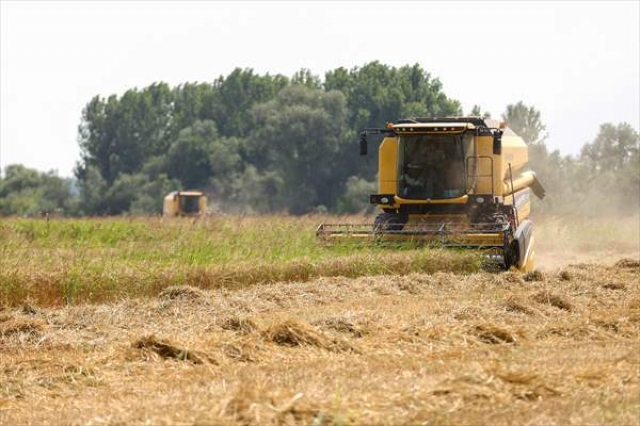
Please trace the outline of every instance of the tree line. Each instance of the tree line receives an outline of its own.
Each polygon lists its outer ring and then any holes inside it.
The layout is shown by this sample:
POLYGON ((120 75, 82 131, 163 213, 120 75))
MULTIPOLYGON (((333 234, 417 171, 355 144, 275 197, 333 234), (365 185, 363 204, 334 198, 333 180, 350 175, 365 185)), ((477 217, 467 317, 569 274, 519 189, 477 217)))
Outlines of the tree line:
MULTIPOLYGON (((373 62, 353 69, 339 68, 326 73, 323 79, 307 70, 301 70, 291 77, 280 75, 260 75, 249 69, 238 69, 209 83, 188 83, 173 87, 161 82, 142 89, 130 89, 120 96, 94 96, 83 109, 78 134, 81 155, 71 179, 64 179, 51 172, 43 173, 17 165, 8 166, 0 180, 0 215, 33 215, 46 212, 76 215, 156 214, 161 212, 162 197, 171 190, 198 189, 205 191, 213 207, 226 212, 303 214, 311 212, 355 213, 367 209, 368 194, 375 192, 378 153, 359 158, 355 144, 358 130, 367 127, 382 127, 385 122, 412 116, 449 116, 463 113, 459 102, 445 95, 441 83, 418 65, 398 67, 373 62)), ((549 188, 549 200, 541 208, 551 211, 565 211, 567 196, 574 200, 576 209, 591 200, 596 192, 604 203, 629 208, 628 197, 638 200, 640 184, 638 174, 638 132, 627 124, 603 124, 593 142, 586 144, 578 156, 563 156, 557 151, 549 152, 545 144, 546 130, 538 110, 519 102, 507 106, 503 117, 529 145, 532 166, 549 188)), ((482 115, 480 106, 474 106, 471 115, 482 115)))

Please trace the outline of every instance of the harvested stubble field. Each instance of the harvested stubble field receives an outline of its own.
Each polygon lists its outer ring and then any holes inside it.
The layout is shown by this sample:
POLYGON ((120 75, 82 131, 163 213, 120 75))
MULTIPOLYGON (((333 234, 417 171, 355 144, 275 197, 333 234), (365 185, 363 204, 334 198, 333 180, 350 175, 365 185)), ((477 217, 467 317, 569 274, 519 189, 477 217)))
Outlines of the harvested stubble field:
MULTIPOLYGON (((562 235, 565 239, 564 253, 580 249, 604 260, 598 263, 553 264, 534 274, 478 272, 478 259, 471 255, 409 248, 393 254, 385 249, 317 247, 313 242, 313 218, 274 221, 269 227, 263 218, 231 218, 206 223, 110 220, 45 222, 7 221, 2 226, 0 338, 0 424, 621 424, 636 425, 640 420, 640 271, 636 220, 598 225, 599 248, 585 242, 584 228, 551 220, 541 226, 538 236, 562 235), (244 276, 238 266, 221 282, 218 268, 236 262, 254 271, 244 276), (623 254, 632 260, 612 261, 623 254)), ((547 242, 547 254, 564 250, 547 242)))

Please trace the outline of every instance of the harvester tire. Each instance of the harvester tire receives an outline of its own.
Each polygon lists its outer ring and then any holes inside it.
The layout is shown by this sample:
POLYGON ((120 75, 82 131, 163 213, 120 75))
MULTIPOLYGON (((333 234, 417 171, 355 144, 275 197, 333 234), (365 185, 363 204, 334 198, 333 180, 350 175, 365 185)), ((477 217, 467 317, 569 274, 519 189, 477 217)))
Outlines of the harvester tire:
POLYGON ((523 272, 531 271, 534 267, 534 260, 535 254, 534 250, 533 223, 528 219, 520 223, 509 246, 505 255, 505 263, 506 269, 510 269, 513 266, 523 272))
POLYGON ((374 229, 377 231, 398 231, 402 230, 406 222, 403 217, 403 216, 397 213, 386 213, 380 213, 376 218, 374 222, 374 229))

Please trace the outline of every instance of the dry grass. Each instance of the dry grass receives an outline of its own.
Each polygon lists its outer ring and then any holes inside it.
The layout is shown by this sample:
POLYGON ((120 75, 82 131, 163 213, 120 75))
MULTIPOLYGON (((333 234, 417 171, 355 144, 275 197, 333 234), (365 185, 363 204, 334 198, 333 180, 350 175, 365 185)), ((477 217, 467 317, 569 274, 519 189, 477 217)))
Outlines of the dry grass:
POLYGON ((547 291, 543 291, 535 294, 530 299, 538 303, 545 304, 555 307, 562 310, 571 311, 574 309, 573 304, 563 297, 559 295, 551 293, 547 291))
POLYGON ((524 301, 519 298, 511 296, 505 301, 504 306, 505 309, 510 312, 527 314, 528 315, 535 315, 535 310, 531 307, 524 301))
POLYGON ((166 288, 159 293, 159 298, 171 300, 176 299, 196 300, 203 298, 203 293, 201 289, 196 288, 189 286, 171 286, 166 288))
POLYGON ((632 259, 622 259, 617 262, 616 262, 615 266, 621 268, 636 268, 640 267, 640 261, 632 259))
POLYGON ((148 350, 158 355, 163 358, 170 358, 183 361, 188 361, 197 364, 202 364, 206 362, 213 362, 213 360, 204 354, 178 347, 166 340, 162 340, 153 335, 145 336, 135 341, 132 347, 143 350, 148 350))
POLYGON ((619 266, 585 264, 563 268, 573 277, 569 282, 550 270, 542 281, 526 281, 517 273, 459 275, 445 272, 353 278, 323 277, 304 282, 266 284, 248 288, 204 290, 178 286, 146 299, 126 299, 110 304, 3 309, 0 325, 0 424, 247 424, 251 425, 354 424, 594 424, 636 425, 640 419, 640 287, 638 266, 619 266), (625 287, 614 290, 602 286, 610 282, 625 283, 625 287))
POLYGON ((296 320, 289 319, 271 326, 263 333, 265 338, 279 345, 292 347, 299 346, 311 346, 335 352, 356 352, 357 350, 345 340, 338 337, 327 336, 315 328, 296 320))
POLYGON ((258 329, 258 327, 254 321, 249 318, 243 317, 233 316, 224 319, 220 323, 220 327, 225 330, 235 331, 244 334, 248 334, 256 332, 258 329))
POLYGON ((504 328, 496 326, 492 324, 480 324, 473 327, 472 332, 477 335, 479 340, 485 343, 493 344, 516 343, 518 339, 515 334, 504 328))
POLYGON ((12 319, 7 316, 0 326, 0 336, 5 337, 16 334, 28 334, 37 333, 41 331, 45 328, 44 322, 40 320, 25 319, 21 318, 17 319, 12 319))
POLYGON ((334 317, 326 318, 316 322, 315 326, 316 325, 324 329, 337 332, 349 334, 356 338, 364 336, 366 333, 366 329, 363 327, 356 324, 352 314, 348 316, 338 317, 334 317))

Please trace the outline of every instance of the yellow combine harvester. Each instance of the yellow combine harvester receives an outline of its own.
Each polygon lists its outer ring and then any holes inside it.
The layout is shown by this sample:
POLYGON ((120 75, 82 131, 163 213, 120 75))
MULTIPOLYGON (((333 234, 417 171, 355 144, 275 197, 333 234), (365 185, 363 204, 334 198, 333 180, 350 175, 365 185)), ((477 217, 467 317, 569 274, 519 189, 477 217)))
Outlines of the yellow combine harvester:
POLYGON ((169 217, 190 216, 199 216, 205 213, 206 209, 206 198, 203 192, 199 191, 173 191, 165 196, 163 204, 163 216, 169 217))
POLYGON ((443 246, 483 249, 506 270, 513 267, 526 271, 533 269, 535 255, 532 223, 530 219, 530 191, 542 199, 546 191, 528 167, 528 149, 524 141, 505 125, 494 120, 476 117, 406 118, 395 124, 389 123, 385 129, 366 129, 360 133, 360 155, 367 155, 367 137, 375 133, 384 137, 379 147, 378 193, 370 196, 370 202, 382 208, 373 225, 337 224, 320 224, 316 235, 327 242, 342 239, 386 242, 407 241, 443 246))

